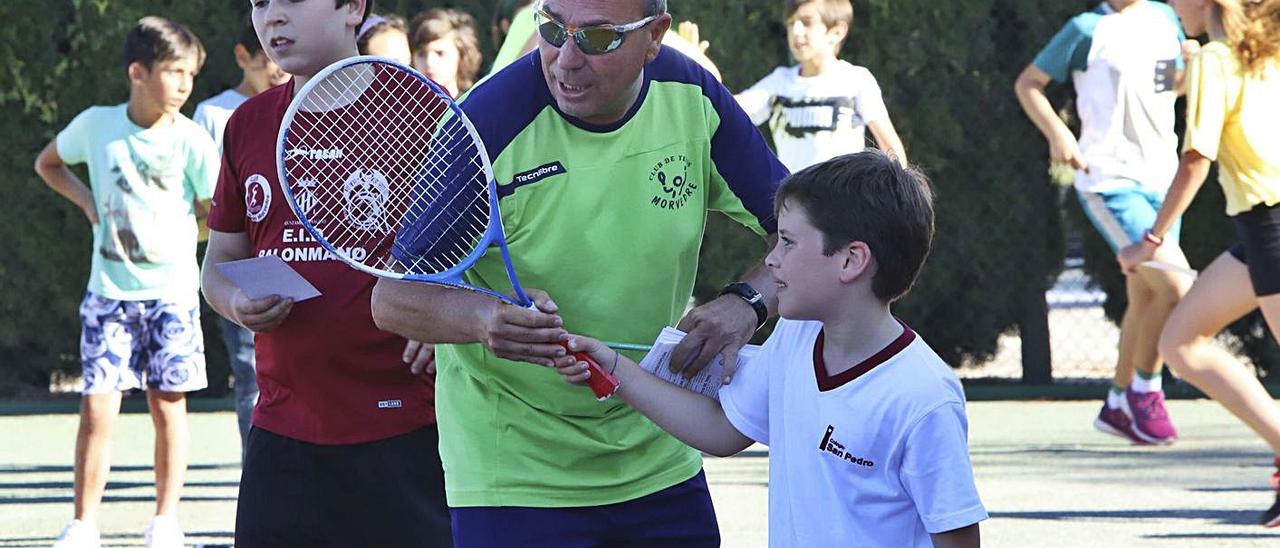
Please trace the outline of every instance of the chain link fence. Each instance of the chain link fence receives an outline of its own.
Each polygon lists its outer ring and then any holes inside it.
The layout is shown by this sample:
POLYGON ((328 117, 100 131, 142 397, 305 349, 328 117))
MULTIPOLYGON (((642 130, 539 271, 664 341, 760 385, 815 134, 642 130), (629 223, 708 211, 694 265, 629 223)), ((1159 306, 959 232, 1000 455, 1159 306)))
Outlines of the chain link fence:
MULTIPOLYGON (((1044 295, 1047 306, 1052 377, 1055 383, 1107 383, 1113 377, 1117 361, 1120 332, 1119 325, 1107 316, 1105 309, 1108 296, 1086 271, 1079 228, 1071 227, 1067 235, 1067 256, 1055 283, 1044 295)), ((1023 377, 1022 338, 1015 330, 1001 336, 998 342, 999 349, 993 359, 980 363, 967 363, 956 371, 959 377, 966 379, 1003 380, 1017 381, 1023 377)), ((1262 374, 1242 348, 1242 339, 1228 331, 1222 331, 1215 342, 1232 352, 1256 375, 1262 374)))

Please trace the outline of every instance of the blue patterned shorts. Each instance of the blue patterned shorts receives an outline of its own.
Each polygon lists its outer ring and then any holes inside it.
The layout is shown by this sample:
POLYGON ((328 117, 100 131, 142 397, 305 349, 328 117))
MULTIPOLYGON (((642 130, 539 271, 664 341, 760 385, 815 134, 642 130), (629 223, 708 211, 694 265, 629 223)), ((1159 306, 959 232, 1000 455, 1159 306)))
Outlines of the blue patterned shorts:
POLYGON ((203 337, 199 317, 199 298, 182 302, 166 300, 122 301, 103 298, 87 292, 79 310, 82 323, 81 357, 84 379, 83 395, 100 394, 141 388, 145 372, 146 387, 166 392, 191 392, 207 387, 203 337))

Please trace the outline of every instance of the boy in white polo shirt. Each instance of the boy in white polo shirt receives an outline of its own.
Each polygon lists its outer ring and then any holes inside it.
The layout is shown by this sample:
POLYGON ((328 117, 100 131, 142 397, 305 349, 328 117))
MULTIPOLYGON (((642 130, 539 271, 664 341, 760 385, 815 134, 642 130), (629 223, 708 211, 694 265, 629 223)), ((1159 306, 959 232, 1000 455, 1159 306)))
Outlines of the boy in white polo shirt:
MULTIPOLYGON (((733 455, 757 441, 770 446, 770 547, 842 546, 854 541, 861 546, 979 546, 978 522, 988 517, 976 490, 968 451, 964 393, 954 373, 917 334, 892 315, 889 304, 909 291, 929 251, 933 232, 932 194, 924 177, 875 150, 839 157, 796 173, 783 182, 774 202, 779 221, 778 242, 766 260, 776 281, 781 319, 761 351, 721 388, 719 402, 664 382, 594 339, 572 336, 570 344, 612 370, 623 386, 618 395, 668 432, 697 449, 720 456, 733 455)), ((584 364, 578 363, 559 369, 568 382, 584 383, 589 375, 584 364)))

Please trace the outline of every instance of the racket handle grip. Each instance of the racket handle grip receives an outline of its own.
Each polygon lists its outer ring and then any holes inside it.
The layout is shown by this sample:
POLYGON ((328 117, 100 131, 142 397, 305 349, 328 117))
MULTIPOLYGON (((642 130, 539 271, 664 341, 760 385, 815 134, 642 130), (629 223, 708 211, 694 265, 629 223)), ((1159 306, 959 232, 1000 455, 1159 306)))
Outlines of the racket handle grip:
POLYGON ((611 397, 620 385, 616 378, 606 371, 593 359, 585 353, 569 351, 568 342, 560 342, 561 346, 578 361, 587 364, 590 375, 587 383, 599 401, 603 401, 611 397))

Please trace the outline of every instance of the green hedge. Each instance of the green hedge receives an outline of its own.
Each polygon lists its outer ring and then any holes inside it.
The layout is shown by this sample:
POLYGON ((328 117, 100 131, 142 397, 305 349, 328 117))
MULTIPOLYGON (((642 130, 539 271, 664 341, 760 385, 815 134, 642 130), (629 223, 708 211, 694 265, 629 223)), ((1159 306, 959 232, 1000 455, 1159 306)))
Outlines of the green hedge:
MULTIPOLYGON (((1011 91, 1014 77, 1069 16, 1090 6, 1081 1, 964 0, 855 0, 857 18, 843 57, 871 69, 881 83, 890 112, 911 156, 933 179, 937 188, 938 234, 934 251, 915 290, 898 307, 898 313, 926 336, 944 358, 953 363, 992 357, 998 336, 1023 324, 1023 329, 1033 328, 1043 295, 1060 269, 1063 253, 1063 210, 1076 211, 1075 203, 1059 204, 1059 192, 1047 182, 1045 143, 1019 109, 1011 91)), ((119 103, 128 95, 120 58, 123 33, 142 15, 159 14, 187 24, 202 38, 211 55, 188 106, 239 81, 230 51, 237 20, 248 4, 223 0, 73 0, 39 4, 0 2, 0 109, 0 148, 7 151, 0 174, 0 241, 7 242, 4 262, 0 262, 0 393, 43 390, 53 370, 77 371, 77 310, 88 268, 89 230, 79 212, 40 183, 31 168, 36 153, 76 114, 89 105, 119 103)), ((698 21, 731 90, 741 90, 789 59, 779 0, 670 0, 676 19, 698 21)), ((716 215, 711 222, 696 294, 704 299, 763 255, 763 243, 716 215)), ((1222 249, 1230 231, 1209 191, 1188 217, 1188 242, 1196 265, 1204 264, 1200 249, 1222 249)), ((399 0, 379 2, 379 8, 407 14, 444 4, 468 10, 476 16, 486 54, 494 51, 487 31, 493 0, 442 2, 399 0)), ((1113 298, 1118 281, 1105 253, 1097 252, 1092 230, 1082 230, 1088 237, 1089 265, 1113 298)), ((216 331, 207 331, 211 379, 225 378, 225 361, 216 331)), ((1254 347, 1267 337, 1254 333, 1245 337, 1254 347)))

